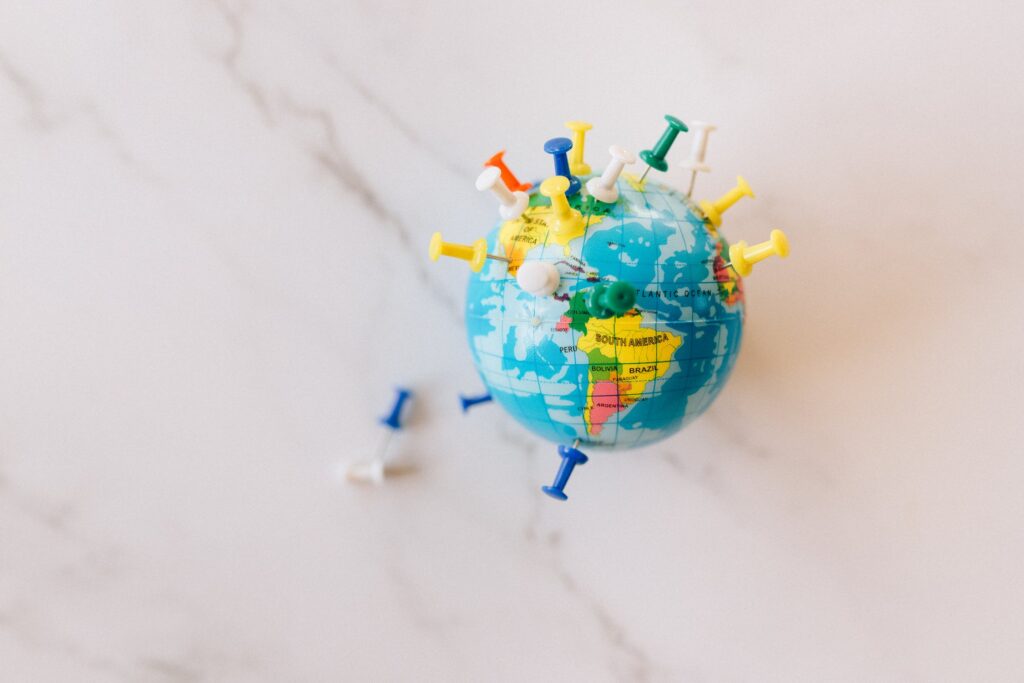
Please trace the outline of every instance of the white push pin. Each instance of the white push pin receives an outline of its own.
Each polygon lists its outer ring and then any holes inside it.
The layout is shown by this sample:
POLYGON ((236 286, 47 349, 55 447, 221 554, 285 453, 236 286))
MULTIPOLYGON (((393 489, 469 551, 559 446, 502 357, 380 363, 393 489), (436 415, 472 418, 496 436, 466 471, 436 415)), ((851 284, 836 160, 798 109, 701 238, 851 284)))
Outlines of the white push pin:
POLYGON ((681 167, 691 170, 691 177, 687 197, 691 197, 694 188, 697 172, 710 172, 712 168, 705 163, 708 138, 709 134, 718 128, 713 124, 700 121, 696 121, 691 124, 691 131, 695 133, 692 144, 690 158, 681 163, 681 167))
POLYGON ((371 460, 358 461, 350 464, 344 467, 344 475, 346 479, 352 482, 363 483, 371 483, 375 485, 379 485, 383 483, 385 476, 385 464, 383 458, 376 458, 371 460))
POLYGON ((616 145, 612 145, 609 149, 612 160, 601 175, 588 181, 586 186, 589 194, 601 202, 611 204, 618 201, 619 193, 616 182, 625 165, 633 164, 636 160, 635 154, 616 145))
POLYGON ((516 279, 520 288, 536 297, 544 297, 553 294, 557 289, 560 283, 560 275, 558 270, 552 263, 540 261, 527 261, 520 266, 517 272, 516 279))
POLYGON ((529 197, 524 191, 511 192, 502 180, 500 169, 489 165, 478 177, 475 184, 477 190, 481 191, 490 190, 500 201, 499 212, 503 220, 513 220, 522 215, 529 203, 529 197))

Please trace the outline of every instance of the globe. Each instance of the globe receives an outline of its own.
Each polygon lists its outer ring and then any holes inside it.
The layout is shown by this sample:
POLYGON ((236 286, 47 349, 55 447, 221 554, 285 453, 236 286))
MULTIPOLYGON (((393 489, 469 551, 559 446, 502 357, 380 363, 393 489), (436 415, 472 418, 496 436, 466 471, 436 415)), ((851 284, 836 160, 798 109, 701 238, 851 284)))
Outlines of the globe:
POLYGON ((516 220, 500 221, 486 237, 489 253, 505 256, 509 261, 489 260, 469 281, 465 310, 469 344, 477 370, 493 398, 519 423, 538 436, 559 443, 579 442, 592 446, 633 449, 668 437, 705 411, 724 387, 739 352, 745 312, 742 279, 727 265, 728 245, 688 197, 666 186, 625 175, 616 182, 620 198, 613 204, 601 203, 581 192, 568 200, 585 217, 585 229, 561 235, 551 228, 554 216, 549 200, 532 189, 527 210, 516 220), (587 303, 593 288, 624 281, 637 293, 634 306, 620 315, 597 317, 587 303), (550 296, 534 296, 517 285, 517 270, 530 261, 545 261, 558 268, 559 286, 550 296))

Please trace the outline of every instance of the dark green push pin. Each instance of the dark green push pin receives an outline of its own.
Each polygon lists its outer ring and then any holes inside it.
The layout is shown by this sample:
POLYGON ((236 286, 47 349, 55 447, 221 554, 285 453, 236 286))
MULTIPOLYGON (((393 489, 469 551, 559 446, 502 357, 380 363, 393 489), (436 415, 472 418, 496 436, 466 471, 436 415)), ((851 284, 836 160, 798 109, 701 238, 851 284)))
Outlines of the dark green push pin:
POLYGON ((599 284, 594 287, 586 299, 587 309, 592 316, 601 319, 605 319, 622 315, 628 311, 634 306, 636 299, 635 288, 626 282, 619 281, 607 286, 599 284))
POLYGON ((642 182, 652 167, 662 172, 667 171, 668 165, 665 158, 674 141, 680 132, 687 132, 688 128, 684 122, 671 115, 665 115, 668 126, 652 150, 642 150, 639 156, 648 166, 638 182, 642 182))

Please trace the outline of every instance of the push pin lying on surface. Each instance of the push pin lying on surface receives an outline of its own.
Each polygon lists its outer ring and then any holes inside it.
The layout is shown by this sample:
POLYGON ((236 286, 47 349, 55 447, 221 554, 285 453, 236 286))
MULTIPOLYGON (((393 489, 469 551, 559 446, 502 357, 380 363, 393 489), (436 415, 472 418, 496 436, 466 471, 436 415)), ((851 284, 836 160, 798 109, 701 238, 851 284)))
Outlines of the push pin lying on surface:
POLYGON ((564 195, 569 196, 573 196, 579 192, 581 185, 581 181, 571 173, 567 155, 574 145, 568 138, 558 137, 547 141, 544 146, 544 151, 552 155, 554 160, 554 172, 556 176, 564 177, 570 182, 564 195))
POLYGON ((711 223, 716 230, 722 224, 722 214, 744 196, 748 196, 754 198, 755 196, 748 183, 742 176, 737 176, 737 185, 719 198, 713 202, 706 200, 699 201, 699 207, 706 217, 711 223))
POLYGON ((472 406, 492 401, 493 399, 491 394, 487 393, 476 397, 469 397, 461 395, 459 397, 463 413, 467 413, 472 406))
POLYGON ((690 158, 681 163, 682 167, 690 170, 691 174, 689 186, 686 196, 691 198, 698 172, 710 172, 712 168, 705 163, 708 138, 709 134, 716 130, 716 125, 700 121, 692 122, 692 129, 696 132, 692 144, 690 158))
POLYGON ((434 232, 429 245, 429 256, 435 262, 443 255, 468 261, 473 272, 478 272, 482 269, 486 259, 491 259, 509 263, 509 258, 487 253, 487 245, 484 237, 474 241, 472 245, 466 245, 444 242, 440 232, 434 232))
POLYGON ((570 121, 565 124, 567 128, 573 131, 572 148, 569 163, 571 173, 575 175, 589 175, 591 172, 591 168, 584 160, 584 144, 586 132, 593 128, 592 124, 581 121, 570 121))
POLYGON ((575 466, 588 462, 588 457, 577 448, 581 441, 577 438, 571 446, 558 445, 558 452, 562 460, 554 482, 552 486, 543 486, 541 490, 548 495, 559 500, 567 500, 567 495, 563 492, 575 466))
POLYGON ((550 199, 554 216, 551 220, 552 229, 556 234, 569 235, 575 232, 583 232, 585 226, 582 214, 570 206, 566 197, 566 193, 570 186, 570 181, 563 176, 558 175, 545 179, 541 184, 540 189, 541 194, 550 199))
POLYGON ((620 281, 607 286, 601 284, 595 285, 585 300, 588 311, 594 318, 605 319, 620 316, 624 314, 634 306, 636 299, 636 289, 627 282, 620 281))
POLYGON ((548 262, 531 260, 520 265, 516 275, 517 282, 522 290, 531 294, 536 297, 550 296, 558 289, 560 282, 560 273, 555 265, 548 262))
POLYGON ((502 180, 500 171, 497 167, 489 166, 478 176, 475 185, 477 190, 482 191, 490 190, 500 201, 499 212, 503 220, 513 220, 522 215, 529 203, 529 196, 523 191, 510 191, 502 180))
POLYGON ((503 157, 506 150, 501 150, 484 162, 484 166, 495 167, 499 169, 505 186, 512 192, 521 191, 527 191, 532 187, 532 183, 520 183, 519 181, 505 163, 503 157))
POLYGON ((619 195, 617 180, 625 165, 633 164, 636 160, 635 154, 613 144, 608 150, 612 158, 601 176, 589 180, 586 186, 589 194, 599 201, 605 203, 612 204, 618 201, 619 195))
POLYGON ((403 388, 398 388, 395 402, 389 414, 380 419, 380 423, 386 427, 387 431, 373 459, 354 462, 349 464, 342 469, 347 480, 355 482, 381 484, 385 477, 387 470, 386 464, 388 448, 395 434, 402 428, 401 419, 403 409, 413 395, 410 390, 403 388))
POLYGON ((789 254, 789 248, 788 241, 784 232, 778 229, 773 229, 770 234, 769 240, 749 247, 743 240, 729 247, 730 263, 726 266, 731 266, 739 275, 746 277, 751 273, 755 264, 774 254, 784 259, 789 254))
POLYGON ((663 173, 669 168, 665 158, 679 133, 688 131, 686 124, 672 115, 665 115, 668 126, 652 150, 642 150, 639 156, 648 166, 639 180, 641 184, 651 169, 655 168, 663 173))

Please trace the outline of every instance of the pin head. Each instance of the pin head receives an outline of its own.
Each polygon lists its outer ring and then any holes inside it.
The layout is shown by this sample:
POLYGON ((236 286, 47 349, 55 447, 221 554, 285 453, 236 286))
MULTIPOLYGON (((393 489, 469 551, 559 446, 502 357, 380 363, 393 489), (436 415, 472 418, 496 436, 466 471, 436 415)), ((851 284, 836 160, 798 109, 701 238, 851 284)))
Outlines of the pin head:
POLYGON ((737 182, 736 189, 739 191, 740 195, 747 196, 753 198, 755 197, 755 195, 748 183, 742 176, 737 176, 737 182))
POLYGON ((495 166, 487 166, 480 174, 477 179, 475 185, 476 189, 480 191, 490 190, 499 181, 501 174, 500 169, 495 166))
POLYGON ((789 247, 788 240, 784 232, 778 229, 773 229, 770 234, 770 241, 777 256, 784 258, 789 255, 789 247))
POLYGON ((628 165, 633 163, 636 161, 636 157, 632 152, 617 145, 613 145, 609 147, 609 153, 612 158, 622 162, 623 164, 628 165))
POLYGON ((443 240, 441 232, 435 232, 432 236, 429 245, 429 258, 434 261, 438 261, 442 253, 443 240))
POLYGON ((544 145, 544 152, 551 154, 566 154, 572 149, 573 143, 569 138, 561 137, 557 137, 548 140, 544 145))
POLYGON ((549 296, 557 289, 560 283, 560 275, 558 270, 552 263, 531 260, 522 264, 517 271, 516 280, 521 289, 537 297, 549 296))
POLYGON ((593 125, 587 122, 573 120, 575 121, 569 121, 564 124, 569 129, 575 132, 585 132, 591 130, 593 127, 593 125))
POLYGON ((570 185, 568 178, 561 176, 552 176, 543 181, 540 187, 540 191, 543 196, 550 198, 560 195, 565 195, 570 185))

